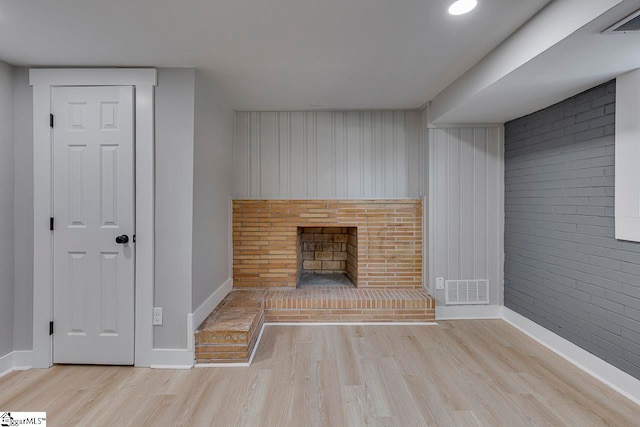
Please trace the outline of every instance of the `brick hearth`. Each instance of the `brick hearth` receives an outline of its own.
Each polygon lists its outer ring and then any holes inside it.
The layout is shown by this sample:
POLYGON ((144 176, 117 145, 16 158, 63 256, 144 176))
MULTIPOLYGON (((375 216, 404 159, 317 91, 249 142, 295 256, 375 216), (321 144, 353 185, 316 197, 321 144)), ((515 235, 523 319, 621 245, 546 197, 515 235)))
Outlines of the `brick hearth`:
POLYGON ((244 363, 248 362, 264 321, 273 322, 435 322, 435 300, 421 289, 380 289, 324 288, 311 287, 303 289, 269 289, 233 290, 195 332, 196 356, 196 363, 244 363))

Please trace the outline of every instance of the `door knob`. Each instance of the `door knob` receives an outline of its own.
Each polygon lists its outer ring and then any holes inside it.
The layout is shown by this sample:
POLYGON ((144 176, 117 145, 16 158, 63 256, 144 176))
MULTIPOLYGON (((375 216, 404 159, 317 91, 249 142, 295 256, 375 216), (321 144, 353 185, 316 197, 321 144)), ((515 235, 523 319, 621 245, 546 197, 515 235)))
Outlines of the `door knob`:
POLYGON ((122 236, 118 236, 115 238, 115 242, 118 244, 125 244, 129 242, 129 237, 126 235, 120 235, 122 236))

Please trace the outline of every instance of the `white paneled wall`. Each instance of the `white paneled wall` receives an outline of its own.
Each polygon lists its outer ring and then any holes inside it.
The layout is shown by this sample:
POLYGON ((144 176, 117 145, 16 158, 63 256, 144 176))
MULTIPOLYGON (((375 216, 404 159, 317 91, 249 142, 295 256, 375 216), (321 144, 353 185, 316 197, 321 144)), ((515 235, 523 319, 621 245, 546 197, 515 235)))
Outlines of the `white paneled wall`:
POLYGON ((351 112, 235 112, 234 164, 235 198, 300 198, 304 199, 323 198, 396 198, 419 197, 427 192, 426 162, 427 146, 420 143, 420 113, 416 111, 355 111, 351 112))
POLYGON ((436 296, 439 306, 444 306, 444 291, 435 291, 435 278, 454 279, 490 279, 490 301, 492 305, 502 304, 503 286, 503 225, 504 209, 503 150, 503 127, 476 127, 428 128, 427 110, 419 111, 289 112, 235 112, 234 158, 235 198, 284 199, 344 198, 420 198, 428 194, 425 201, 426 257, 424 261, 425 283, 431 294, 436 296))
MULTIPOLYGON (((442 277, 446 280, 463 279, 490 279, 490 304, 502 304, 503 284, 504 171, 504 140, 502 127, 468 127, 459 128, 429 129, 430 195, 430 282, 434 290, 435 277, 442 277)), ((444 291, 434 291, 439 304, 444 304, 444 291)))

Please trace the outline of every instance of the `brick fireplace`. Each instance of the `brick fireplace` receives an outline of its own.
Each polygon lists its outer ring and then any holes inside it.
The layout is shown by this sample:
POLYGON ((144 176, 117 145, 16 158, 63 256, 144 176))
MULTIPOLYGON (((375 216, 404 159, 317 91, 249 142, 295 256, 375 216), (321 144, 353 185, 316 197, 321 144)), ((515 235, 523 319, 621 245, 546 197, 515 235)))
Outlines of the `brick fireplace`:
POLYGON ((264 322, 433 322, 435 318, 435 300, 422 289, 423 212, 421 200, 234 200, 233 205, 233 274, 234 288, 198 328, 194 334, 196 363, 248 363, 264 322), (296 286, 298 278, 304 274, 316 275, 347 275, 356 286, 296 286))
POLYGON ((360 287, 395 288, 420 288, 422 284, 422 200, 403 199, 399 200, 234 200, 233 205, 233 238, 234 288, 295 287, 302 272, 326 273, 345 273, 353 283, 360 287))

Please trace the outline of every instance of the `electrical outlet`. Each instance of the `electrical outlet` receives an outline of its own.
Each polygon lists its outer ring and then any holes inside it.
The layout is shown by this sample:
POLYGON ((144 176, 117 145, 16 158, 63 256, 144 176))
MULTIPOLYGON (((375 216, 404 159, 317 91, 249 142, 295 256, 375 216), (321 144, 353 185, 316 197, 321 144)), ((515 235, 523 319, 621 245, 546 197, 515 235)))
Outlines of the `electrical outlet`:
POLYGON ((162 325, 163 323, 163 311, 162 307, 154 307, 153 310, 153 325, 162 325))
POLYGON ((444 278, 440 277, 436 278, 436 290, 444 290, 444 278))

